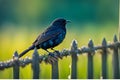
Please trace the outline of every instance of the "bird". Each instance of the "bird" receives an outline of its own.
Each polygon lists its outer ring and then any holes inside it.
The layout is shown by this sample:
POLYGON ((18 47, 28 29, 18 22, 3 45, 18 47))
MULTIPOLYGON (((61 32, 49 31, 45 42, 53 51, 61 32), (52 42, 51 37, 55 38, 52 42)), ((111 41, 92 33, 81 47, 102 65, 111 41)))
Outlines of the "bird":
POLYGON ((44 30, 36 39, 29 48, 28 48, 21 53, 20 54, 18 57, 20 58, 21 57, 31 50, 35 49, 33 48, 42 49, 48 52, 49 54, 50 52, 46 49, 50 49, 55 51, 54 47, 58 46, 61 42, 62 43, 65 38, 66 34, 66 25, 69 21, 70 23, 70 21, 63 18, 58 18, 56 19, 51 23, 49 27, 44 30))

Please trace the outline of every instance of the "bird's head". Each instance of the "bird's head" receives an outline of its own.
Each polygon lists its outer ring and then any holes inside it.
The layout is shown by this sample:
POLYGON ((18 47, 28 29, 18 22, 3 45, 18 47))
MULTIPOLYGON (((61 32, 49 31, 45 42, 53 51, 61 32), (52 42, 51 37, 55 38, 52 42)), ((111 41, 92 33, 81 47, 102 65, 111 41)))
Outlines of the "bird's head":
POLYGON ((64 26, 65 28, 65 25, 69 22, 71 21, 67 20, 66 20, 62 18, 57 18, 59 19, 55 19, 52 23, 52 25, 56 26, 60 25, 58 26, 64 26))

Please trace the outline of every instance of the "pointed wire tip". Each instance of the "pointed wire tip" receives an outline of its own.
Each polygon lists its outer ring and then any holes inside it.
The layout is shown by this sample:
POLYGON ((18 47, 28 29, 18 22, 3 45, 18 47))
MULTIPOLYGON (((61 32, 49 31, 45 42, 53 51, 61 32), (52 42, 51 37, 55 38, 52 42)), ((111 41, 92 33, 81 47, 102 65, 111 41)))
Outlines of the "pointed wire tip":
POLYGON ((71 50, 73 50, 78 48, 77 43, 77 41, 75 40, 73 40, 71 46, 71 50))
POLYGON ((75 40, 73 40, 71 46, 77 46, 77 41, 75 40))
POLYGON ((94 45, 92 39, 90 39, 88 45, 88 47, 93 47, 94 45))
POLYGON ((105 46, 107 45, 107 42, 105 38, 103 38, 102 45, 105 46))
POLYGON ((13 55, 13 60, 16 60, 14 61, 18 60, 18 56, 19 56, 16 50, 13 55))
POLYGON ((18 57, 18 52, 16 50, 13 55, 13 57, 18 57))
POLYGON ((113 41, 116 42, 118 41, 117 36, 115 33, 113 41))
POLYGON ((75 39, 72 41, 72 45, 75 44, 76 46, 77 42, 75 39))

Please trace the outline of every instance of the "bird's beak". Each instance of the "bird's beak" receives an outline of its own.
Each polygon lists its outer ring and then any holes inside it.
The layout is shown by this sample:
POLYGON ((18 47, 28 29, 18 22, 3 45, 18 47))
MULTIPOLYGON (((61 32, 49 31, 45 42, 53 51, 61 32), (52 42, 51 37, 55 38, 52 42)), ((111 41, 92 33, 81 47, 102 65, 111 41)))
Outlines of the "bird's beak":
POLYGON ((66 20, 66 23, 71 23, 71 21, 70 20, 66 20))

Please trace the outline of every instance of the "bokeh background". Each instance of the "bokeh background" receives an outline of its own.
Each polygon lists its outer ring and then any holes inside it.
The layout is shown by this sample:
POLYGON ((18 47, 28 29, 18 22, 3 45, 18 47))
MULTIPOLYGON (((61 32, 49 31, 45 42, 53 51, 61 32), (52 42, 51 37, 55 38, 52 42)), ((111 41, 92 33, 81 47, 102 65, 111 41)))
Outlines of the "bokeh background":
MULTIPOLYGON (((64 18, 70 20, 71 20, 71 24, 67 24, 67 34, 65 39, 63 43, 56 47, 57 50, 61 50, 65 48, 70 50, 71 43, 73 39, 76 39, 79 47, 86 46, 87 46, 89 39, 92 39, 95 45, 101 45, 103 37, 104 38, 105 37, 108 43, 113 41, 113 35, 116 34, 118 35, 118 31, 119 15, 118 11, 119 7, 119 3, 118 0, 0 0, 0 61, 11 59, 13 54, 16 50, 20 53, 25 49, 29 47, 38 35, 40 33, 46 28, 47 28, 52 21, 56 18, 64 18)), ((66 57, 59 61, 60 78, 65 78, 67 79, 70 74, 70 70, 69 66, 71 63, 71 57, 66 57)), ((87 78, 87 55, 80 55, 78 61, 78 73, 77 77, 80 78, 87 78)), ((99 53, 94 55, 94 78, 100 78, 101 74, 101 56, 99 53)), ((49 64, 45 64, 44 61, 41 65, 41 72, 40 77, 46 79, 51 78, 51 65, 49 64)), ((20 70, 20 78, 32 78, 32 74, 31 65, 26 66, 28 67, 22 68, 20 70)), ((12 68, 8 69, 3 70, 5 71, 0 71, 0 77, 1 79, 8 78, 13 78, 12 72, 12 68)), ((112 54, 108 54, 108 78, 112 78, 112 54)), ((47 54, 45 51, 40 49, 41 50, 38 50, 40 54, 47 54)), ((31 57, 33 51, 31 51, 27 54, 23 58, 27 56, 31 57)))

